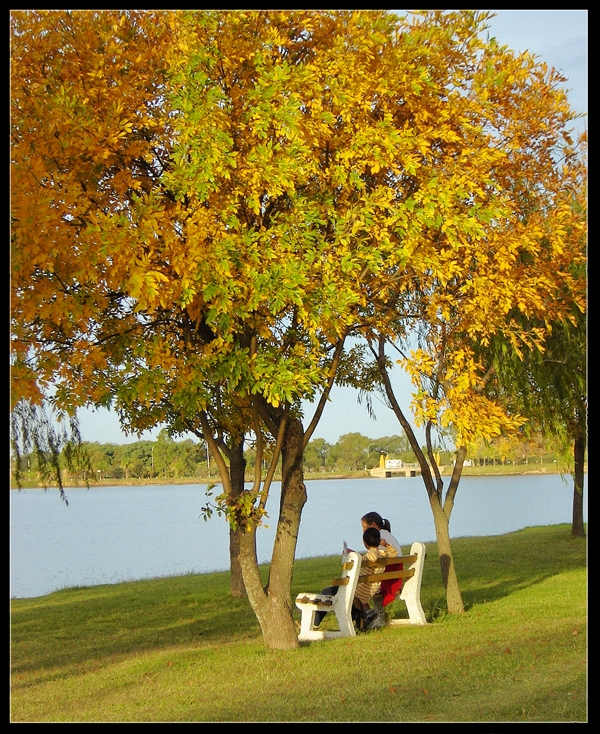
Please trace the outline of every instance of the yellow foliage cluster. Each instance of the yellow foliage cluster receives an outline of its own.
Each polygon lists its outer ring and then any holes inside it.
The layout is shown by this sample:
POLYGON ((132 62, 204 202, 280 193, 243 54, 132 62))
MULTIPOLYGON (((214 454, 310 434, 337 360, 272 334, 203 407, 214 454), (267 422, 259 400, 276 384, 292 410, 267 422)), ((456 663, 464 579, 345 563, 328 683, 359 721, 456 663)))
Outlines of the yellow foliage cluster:
POLYGON ((585 218, 574 215, 573 194, 580 176, 566 131, 572 116, 563 94, 555 89, 556 72, 482 38, 486 13, 423 11, 408 21, 384 11, 13 11, 11 18, 11 155, 13 400, 34 399, 53 385, 74 406, 114 399, 138 426, 163 417, 174 406, 183 415, 207 408, 213 384, 240 395, 260 395, 274 407, 311 397, 329 374, 331 346, 350 333, 384 333, 392 340, 408 333, 412 324, 426 325, 426 345, 404 363, 420 389, 414 406, 418 420, 453 426, 467 442, 479 431, 489 436, 520 424, 481 392, 483 367, 475 352, 499 332, 518 350, 542 344, 547 323, 564 317, 574 302, 584 308, 585 290, 578 268, 585 259, 572 244, 585 234, 585 218), (555 160, 562 135, 567 150, 562 165, 555 160), (423 393, 423 376, 444 389, 423 393))

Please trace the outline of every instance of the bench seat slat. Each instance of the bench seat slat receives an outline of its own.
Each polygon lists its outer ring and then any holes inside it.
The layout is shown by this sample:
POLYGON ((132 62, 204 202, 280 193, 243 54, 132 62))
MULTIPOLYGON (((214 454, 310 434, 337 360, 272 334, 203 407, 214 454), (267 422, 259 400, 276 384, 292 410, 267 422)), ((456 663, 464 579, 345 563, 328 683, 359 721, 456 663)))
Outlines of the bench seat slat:
POLYGON ((395 557, 396 558, 382 558, 376 561, 364 560, 362 562, 361 567, 369 567, 367 568, 375 567, 383 565, 391 565, 399 563, 408 564, 414 563, 417 559, 417 554, 412 555, 395 557))
POLYGON ((358 583, 376 583, 388 579, 404 579, 414 577, 414 569, 407 569, 396 571, 384 572, 376 574, 371 574, 359 577, 358 583))

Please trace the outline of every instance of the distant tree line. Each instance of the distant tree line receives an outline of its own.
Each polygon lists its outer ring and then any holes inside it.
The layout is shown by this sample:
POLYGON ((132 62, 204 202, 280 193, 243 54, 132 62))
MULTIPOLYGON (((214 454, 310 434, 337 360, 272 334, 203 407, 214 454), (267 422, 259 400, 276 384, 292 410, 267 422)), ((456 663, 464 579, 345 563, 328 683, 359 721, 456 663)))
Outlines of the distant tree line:
MULTIPOLYGON (((78 480, 178 479, 196 477, 218 479, 218 474, 204 442, 188 439, 176 441, 164 429, 155 441, 145 440, 125 444, 89 442, 84 443, 89 459, 88 476, 77 476, 78 480)), ((317 437, 308 443, 304 456, 304 465, 306 473, 342 473, 370 469, 379 466, 381 455, 388 459, 400 459, 406 463, 414 463, 416 458, 405 435, 395 435, 372 439, 354 431, 343 435, 333 444, 317 437)), ((480 442, 467 457, 473 465, 543 463, 550 463, 556 460, 557 453, 551 444, 539 435, 532 438, 513 437, 500 437, 491 442, 480 442)), ((36 479, 37 469, 35 455, 29 454, 21 457, 23 476, 33 483, 36 479)), ((244 454, 248 479, 253 478, 255 462, 255 450, 249 445, 244 454)), ((435 457, 440 465, 452 465, 455 452, 438 447, 435 457)), ((263 460, 268 463, 268 452, 263 460)))

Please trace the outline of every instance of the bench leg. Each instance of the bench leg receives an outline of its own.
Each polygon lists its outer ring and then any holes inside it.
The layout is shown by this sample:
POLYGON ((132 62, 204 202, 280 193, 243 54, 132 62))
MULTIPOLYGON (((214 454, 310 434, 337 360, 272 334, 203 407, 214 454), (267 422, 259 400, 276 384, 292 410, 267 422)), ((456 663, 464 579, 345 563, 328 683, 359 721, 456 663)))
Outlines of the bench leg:
POLYGON ((394 619, 390 621, 390 625, 394 626, 401 625, 426 625, 427 621, 420 601, 420 597, 417 591, 420 591, 417 584, 413 582, 414 577, 406 582, 399 597, 406 605, 409 617, 408 619, 394 619))
POLYGON ((317 612, 317 608, 314 606, 303 606, 301 610, 300 635, 299 634, 300 639, 309 637, 309 632, 313 632, 314 630, 315 613, 317 612))
POLYGON ((350 613, 346 614, 345 608, 341 605, 336 606, 335 602, 330 606, 311 604, 310 603, 302 604, 297 602, 296 605, 301 611, 300 629, 298 639, 302 641, 319 640, 342 637, 355 636, 356 634, 353 621, 350 613), (325 630, 315 629, 315 616, 318 611, 332 612, 336 618, 339 630, 325 630))
MULTIPOLYGON (((302 641, 315 640, 322 640, 334 634, 322 631, 315 627, 315 617, 317 613, 325 613, 333 610, 333 604, 319 603, 318 595, 310 595, 315 597, 311 601, 307 599, 303 602, 296 600, 296 607, 301 611, 300 630, 297 638, 302 641)), ((301 595, 305 597, 309 595, 301 595)))
POLYGON ((356 634, 351 614, 346 612, 345 608, 343 609, 337 609, 334 607, 333 611, 335 613, 339 629, 338 637, 356 636, 356 634))
POLYGON ((409 616, 410 623, 416 625, 423 625, 428 624, 420 602, 420 599, 413 596, 410 596, 406 601, 407 608, 409 616))

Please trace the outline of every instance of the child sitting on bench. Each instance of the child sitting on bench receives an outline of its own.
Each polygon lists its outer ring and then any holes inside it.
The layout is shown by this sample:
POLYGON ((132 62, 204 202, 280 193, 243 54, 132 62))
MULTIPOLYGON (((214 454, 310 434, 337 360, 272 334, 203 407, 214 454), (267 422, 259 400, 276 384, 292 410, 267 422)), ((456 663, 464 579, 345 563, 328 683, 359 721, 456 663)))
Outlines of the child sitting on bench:
MULTIPOLYGON (((352 616, 362 630, 368 628, 369 624, 379 613, 372 609, 369 602, 380 590, 381 582, 361 583, 360 576, 383 573, 385 569, 385 564, 373 567, 361 567, 359 571, 359 578, 353 602, 352 616)), ((367 551, 363 555, 364 559, 375 562, 381 558, 393 558, 398 557, 398 550, 392 545, 382 546, 380 532, 376 527, 368 527, 363 534, 363 542, 367 551)))

